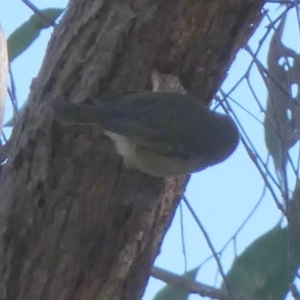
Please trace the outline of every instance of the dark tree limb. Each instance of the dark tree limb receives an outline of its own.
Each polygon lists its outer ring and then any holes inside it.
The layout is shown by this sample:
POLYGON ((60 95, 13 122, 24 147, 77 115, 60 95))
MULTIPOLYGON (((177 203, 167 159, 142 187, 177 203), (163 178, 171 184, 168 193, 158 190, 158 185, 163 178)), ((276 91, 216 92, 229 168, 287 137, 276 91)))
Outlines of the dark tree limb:
POLYGON ((49 111, 49 102, 54 99, 60 99, 77 102, 99 101, 100 95, 152 89, 150 75, 153 70, 178 76, 186 90, 198 97, 200 101, 208 103, 219 87, 236 53, 246 42, 262 17, 260 11, 264 1, 253 0, 201 1, 173 0, 72 0, 61 22, 55 29, 47 50, 46 56, 38 76, 32 84, 29 104, 13 131, 9 157, 1 172, 0 191, 0 256, 1 262, 0 299, 102 299, 141 299, 153 262, 159 251, 162 239, 171 221, 178 203, 188 181, 187 176, 163 179, 150 177, 124 167, 121 159, 116 153, 109 139, 105 138, 97 128, 64 128, 54 121, 49 111))

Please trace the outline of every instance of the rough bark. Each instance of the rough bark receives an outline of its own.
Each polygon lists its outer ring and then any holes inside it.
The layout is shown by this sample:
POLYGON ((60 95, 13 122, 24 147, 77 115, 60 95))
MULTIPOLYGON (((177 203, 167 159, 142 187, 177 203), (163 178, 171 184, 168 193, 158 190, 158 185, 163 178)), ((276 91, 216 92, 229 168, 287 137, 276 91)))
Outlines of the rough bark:
POLYGON ((186 90, 207 103, 218 89, 238 49, 243 46, 260 20, 260 10, 264 1, 251 0, 203 1, 173 0, 72 0, 60 24, 55 28, 41 69, 31 88, 30 102, 22 117, 14 129, 12 137, 12 150, 1 172, 0 192, 1 230, 0 256, 1 262, 0 299, 141 299, 154 259, 159 251, 162 239, 171 221, 188 179, 187 175, 164 179, 147 176, 123 166, 121 158, 117 155, 109 139, 101 135, 97 128, 65 128, 54 122, 49 112, 49 102, 55 98, 78 102, 94 100, 105 94, 152 89, 150 75, 153 70, 178 76, 186 90))

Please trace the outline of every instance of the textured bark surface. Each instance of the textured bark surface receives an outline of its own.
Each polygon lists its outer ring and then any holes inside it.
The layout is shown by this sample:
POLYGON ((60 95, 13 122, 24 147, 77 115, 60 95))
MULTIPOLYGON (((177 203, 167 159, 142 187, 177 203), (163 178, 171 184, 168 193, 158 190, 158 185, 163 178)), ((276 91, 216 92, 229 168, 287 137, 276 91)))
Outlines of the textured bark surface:
POLYGON ((101 135, 97 128, 62 127, 53 120, 49 112, 49 102, 55 98, 78 102, 97 100, 104 94, 152 89, 150 75, 154 69, 162 73, 170 73, 179 77, 185 89, 207 104, 218 88, 235 54, 245 43, 260 19, 260 9, 264 1, 251 0, 203 1, 171 0, 72 0, 61 22, 54 31, 41 71, 32 85, 29 105, 13 132, 11 153, 1 172, 0 191, 0 256, 1 262, 0 299, 140 299, 149 275, 151 266, 159 250, 162 239, 169 225, 188 180, 187 176, 163 179, 154 178, 124 167, 109 139, 101 135))

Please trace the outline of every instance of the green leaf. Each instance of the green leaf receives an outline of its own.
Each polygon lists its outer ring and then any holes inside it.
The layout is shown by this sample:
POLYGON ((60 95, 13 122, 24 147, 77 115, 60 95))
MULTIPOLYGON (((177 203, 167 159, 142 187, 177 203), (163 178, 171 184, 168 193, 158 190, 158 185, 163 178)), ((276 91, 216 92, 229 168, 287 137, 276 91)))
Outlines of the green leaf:
MULTIPOLYGON (((268 117, 265 117, 264 122, 265 143, 269 153, 272 157, 274 162, 275 168, 279 173, 282 172, 283 167, 287 166, 286 165, 287 159, 287 154, 284 150, 283 152, 283 147, 282 142, 274 128, 274 126, 271 121, 268 117)), ((269 99, 268 99, 266 111, 266 116, 270 115, 271 108, 272 104, 269 99)))
MULTIPOLYGON (((153 300, 185 300, 189 297, 189 292, 171 285, 167 285, 158 292, 153 300)), ((199 268, 198 266, 182 275, 183 277, 191 279, 195 279, 196 276, 199 268)))
MULTIPOLYGON (((295 237, 289 228, 283 228, 277 226, 258 239, 243 252, 235 261, 227 276, 227 281, 233 292, 252 297, 264 299, 283 300, 289 289, 289 284, 294 280, 294 270, 299 266, 300 260, 300 239, 295 237)), ((225 289, 223 282, 223 289, 225 289)))
MULTIPOLYGON (((37 14, 33 14, 28 21, 24 23, 11 34, 7 41, 8 47, 8 54, 10 63, 14 59, 30 46, 33 42, 39 35, 41 30, 50 26, 51 26, 47 21, 37 14)), ((65 9, 51 8, 49 9, 41 10, 41 14, 50 21, 54 21, 65 9)))

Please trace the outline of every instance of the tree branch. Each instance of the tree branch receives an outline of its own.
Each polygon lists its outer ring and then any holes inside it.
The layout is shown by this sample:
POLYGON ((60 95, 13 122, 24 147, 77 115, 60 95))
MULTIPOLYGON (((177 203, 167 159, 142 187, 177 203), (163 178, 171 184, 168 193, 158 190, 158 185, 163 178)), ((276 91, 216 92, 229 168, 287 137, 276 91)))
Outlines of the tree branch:
POLYGON ((214 288, 205 284, 197 282, 188 278, 183 277, 162 269, 154 266, 152 269, 151 276, 164 282, 168 284, 187 291, 190 293, 194 293, 199 295, 203 297, 208 297, 213 299, 226 300, 258 300, 260 299, 245 297, 247 296, 235 295, 236 294, 231 295, 224 290, 214 288))
POLYGON ((66 128, 53 121, 48 104, 54 99, 77 102, 101 101, 101 95, 135 91, 152 90, 151 75, 154 70, 164 74, 171 74, 179 78, 185 90, 197 96, 199 100, 208 103, 219 87, 238 49, 243 46, 253 31, 261 16, 260 10, 264 1, 251 0, 245 1, 132 0, 71 0, 61 21, 55 28, 47 49, 47 53, 38 76, 33 82, 28 106, 20 118, 13 131, 8 159, 1 171, 0 186, 0 296, 6 299, 119 299, 132 300, 141 298, 153 263, 189 178, 185 176, 172 177, 163 179, 151 177, 125 167, 109 139, 103 136, 99 128, 66 128))

